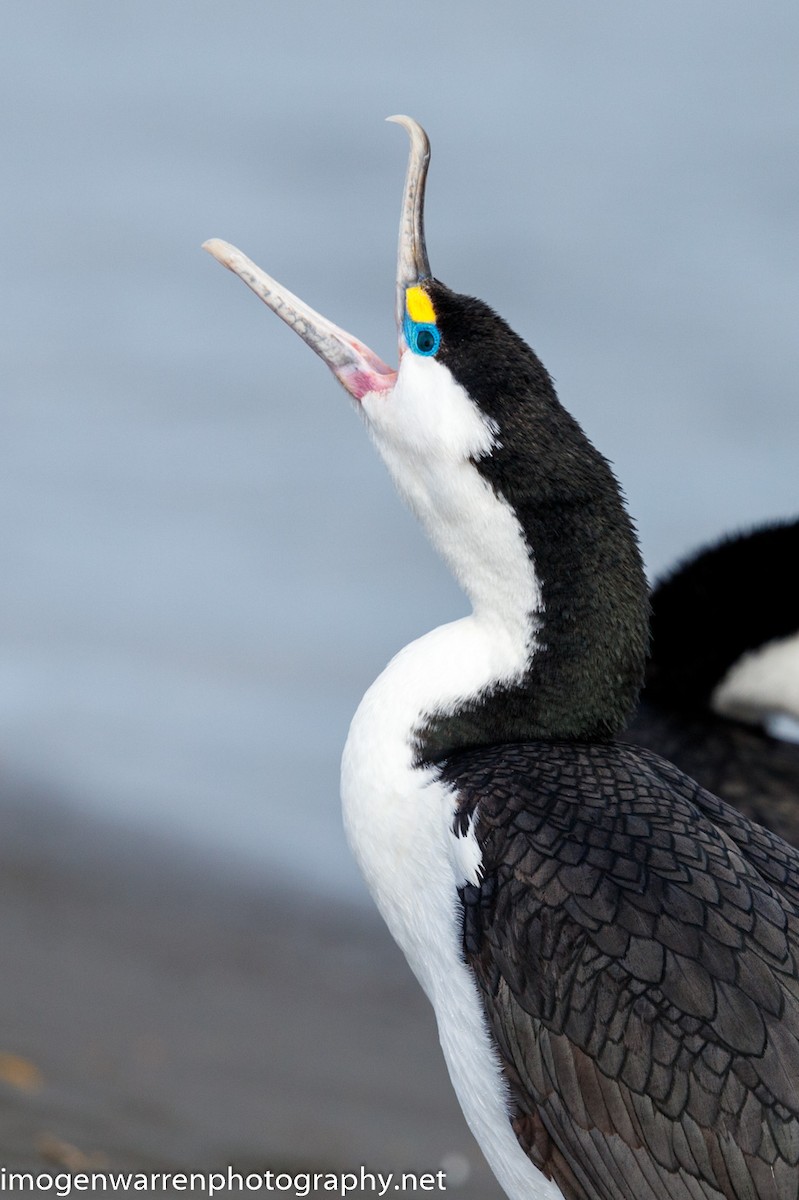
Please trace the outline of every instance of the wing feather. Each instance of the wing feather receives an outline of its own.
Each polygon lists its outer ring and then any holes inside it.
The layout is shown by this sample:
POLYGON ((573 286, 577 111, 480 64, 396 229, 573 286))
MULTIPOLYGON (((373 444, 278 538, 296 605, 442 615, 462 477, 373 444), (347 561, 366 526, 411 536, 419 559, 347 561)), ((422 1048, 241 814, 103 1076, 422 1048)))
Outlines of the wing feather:
POLYGON ((476 828, 482 860, 482 883, 463 889, 464 951, 480 989, 514 1100, 514 1127, 524 1148, 572 1200, 796 1200, 799 1193, 799 852, 755 826, 651 753, 620 745, 583 747, 537 744, 467 752, 445 763, 441 774, 457 791, 462 815, 480 809, 476 828))

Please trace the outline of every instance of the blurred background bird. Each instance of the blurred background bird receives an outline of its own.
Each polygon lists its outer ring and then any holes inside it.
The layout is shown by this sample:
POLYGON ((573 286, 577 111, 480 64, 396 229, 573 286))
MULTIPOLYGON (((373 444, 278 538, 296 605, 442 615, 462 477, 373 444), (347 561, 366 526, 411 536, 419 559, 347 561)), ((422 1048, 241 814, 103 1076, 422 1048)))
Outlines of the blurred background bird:
POLYGON ((660 581, 652 592, 652 638, 645 685, 638 711, 624 735, 625 739, 656 751, 749 817, 799 846, 799 583, 795 565, 799 559, 799 521, 785 521, 730 536, 688 558, 660 581))

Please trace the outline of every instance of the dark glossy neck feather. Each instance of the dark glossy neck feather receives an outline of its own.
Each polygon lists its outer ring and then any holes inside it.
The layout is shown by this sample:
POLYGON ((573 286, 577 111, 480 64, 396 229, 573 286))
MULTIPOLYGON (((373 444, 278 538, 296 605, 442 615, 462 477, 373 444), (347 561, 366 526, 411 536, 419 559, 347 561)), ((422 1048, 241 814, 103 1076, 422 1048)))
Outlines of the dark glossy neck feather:
POLYGON ((530 550, 543 597, 544 614, 530 617, 539 627, 537 645, 520 684, 489 687, 450 713, 434 715, 417 731, 419 761, 434 761, 464 747, 531 740, 607 740, 619 733, 636 703, 641 684, 648 638, 648 592, 635 534, 612 470, 557 399, 551 379, 535 354, 482 302, 459 296, 435 282, 430 288, 442 337, 440 358, 484 413, 498 424, 498 443, 491 455, 476 462, 475 467, 514 510, 530 550))

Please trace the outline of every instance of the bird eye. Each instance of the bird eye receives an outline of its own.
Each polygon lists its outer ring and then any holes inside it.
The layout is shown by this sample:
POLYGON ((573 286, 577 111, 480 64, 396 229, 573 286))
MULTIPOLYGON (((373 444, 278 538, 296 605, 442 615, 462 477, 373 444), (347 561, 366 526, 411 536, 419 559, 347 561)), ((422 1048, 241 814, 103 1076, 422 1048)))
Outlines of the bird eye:
POLYGON ((434 356, 440 347, 441 337, 436 325, 431 323, 415 322, 407 313, 404 320, 404 332, 407 345, 414 353, 423 356, 434 356))
POLYGON ((407 340, 410 347, 414 352, 422 356, 433 356, 440 347, 440 335, 436 327, 430 324, 411 323, 409 331, 410 335, 407 340))

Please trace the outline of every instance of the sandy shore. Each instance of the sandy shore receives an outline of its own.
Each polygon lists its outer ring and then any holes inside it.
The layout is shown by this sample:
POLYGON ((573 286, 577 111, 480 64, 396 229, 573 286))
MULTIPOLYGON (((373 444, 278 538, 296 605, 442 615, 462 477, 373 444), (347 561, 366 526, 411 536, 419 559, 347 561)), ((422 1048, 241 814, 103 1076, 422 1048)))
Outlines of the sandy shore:
POLYGON ((28 795, 0 797, 0 1167, 35 1170, 216 1170, 265 1171, 354 1170, 435 1172, 450 1167, 448 1192, 465 1200, 499 1195, 451 1095, 428 1006, 376 915, 338 906, 310 906, 294 897, 240 881, 140 834, 133 835, 28 795))

